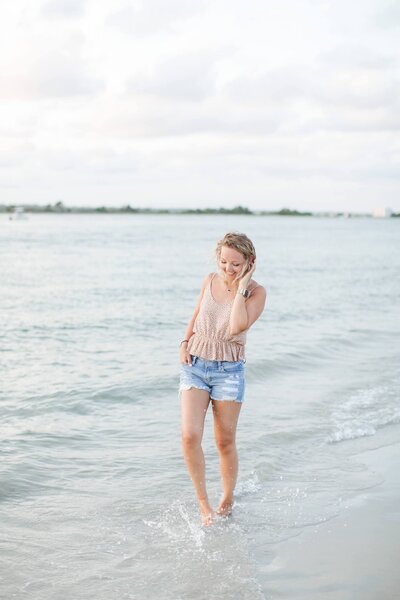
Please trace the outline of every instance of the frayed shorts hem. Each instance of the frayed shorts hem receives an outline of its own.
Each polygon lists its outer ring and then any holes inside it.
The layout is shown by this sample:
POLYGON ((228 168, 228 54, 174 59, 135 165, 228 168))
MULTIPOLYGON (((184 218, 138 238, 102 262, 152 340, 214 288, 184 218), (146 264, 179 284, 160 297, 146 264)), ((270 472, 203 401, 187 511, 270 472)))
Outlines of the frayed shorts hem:
POLYGON ((181 393, 183 391, 187 391, 191 389, 197 389, 205 391, 209 393, 209 389, 206 387, 202 387, 195 385, 181 385, 179 389, 179 393, 181 393))
MULTIPOLYGON (((187 391, 191 389, 196 389, 208 392, 209 394, 209 390, 206 388, 193 385, 188 385, 186 386, 181 386, 179 389, 179 396, 181 396, 181 392, 183 391, 187 391)), ((215 401, 222 402, 235 402, 241 404, 243 403, 243 400, 237 399, 232 399, 226 398, 222 399, 218 398, 214 398, 213 396, 210 396, 210 399, 215 401)))
POLYGON ((222 398, 224 399, 216 398, 210 396, 211 400, 213 400, 219 402, 234 402, 239 404, 243 404, 243 400, 238 399, 222 398))

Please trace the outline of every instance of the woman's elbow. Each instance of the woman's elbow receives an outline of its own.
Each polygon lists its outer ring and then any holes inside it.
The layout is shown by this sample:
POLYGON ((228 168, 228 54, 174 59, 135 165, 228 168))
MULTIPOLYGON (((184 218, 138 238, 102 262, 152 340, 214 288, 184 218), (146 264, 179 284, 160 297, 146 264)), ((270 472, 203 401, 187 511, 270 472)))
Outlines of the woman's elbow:
POLYGON ((231 336, 238 335, 246 330, 247 328, 247 322, 246 324, 230 326, 229 331, 231 336))

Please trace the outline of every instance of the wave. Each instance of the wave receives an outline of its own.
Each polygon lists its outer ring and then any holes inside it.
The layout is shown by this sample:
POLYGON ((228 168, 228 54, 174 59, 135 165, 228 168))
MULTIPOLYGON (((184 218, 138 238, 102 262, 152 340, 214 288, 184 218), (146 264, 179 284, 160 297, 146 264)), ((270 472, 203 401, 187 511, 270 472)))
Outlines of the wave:
POLYGON ((258 341, 252 353, 252 358, 246 365, 247 375, 254 381, 269 379, 275 375, 280 376, 293 373, 310 371, 317 368, 347 366, 351 363, 369 360, 376 355, 377 346, 384 349, 385 355, 393 354, 390 348, 397 348, 397 335, 388 330, 356 329, 350 329, 337 334, 329 333, 321 334, 315 339, 309 339, 307 336, 302 340, 300 332, 295 341, 286 339, 284 333, 273 341, 266 347, 264 339, 258 341))
POLYGON ((400 424, 400 380, 396 378, 383 385, 360 389, 345 400, 343 404, 335 409, 332 415, 332 429, 328 438, 328 443, 335 443, 375 435, 378 430, 386 426, 400 424))
POLYGON ((335 340, 335 346, 332 342, 324 341, 312 347, 304 347, 285 352, 274 352, 272 349, 269 353, 275 358, 266 358, 250 361, 246 366, 247 374, 253 379, 258 380, 262 380, 267 376, 279 375, 296 372, 303 372, 332 362, 333 361, 342 363, 346 360, 343 350, 345 348, 351 351, 352 345, 348 340, 335 340))
POLYGON ((155 395, 168 397, 173 393, 178 394, 178 372, 173 374, 149 376, 142 375, 139 382, 137 376, 130 381, 108 385, 85 385, 75 387, 71 389, 59 389, 47 394, 30 395, 15 403, 3 403, 2 410, 9 416, 25 417, 45 413, 64 412, 82 415, 86 415, 96 411, 98 406, 122 404, 139 404, 144 402, 155 395))

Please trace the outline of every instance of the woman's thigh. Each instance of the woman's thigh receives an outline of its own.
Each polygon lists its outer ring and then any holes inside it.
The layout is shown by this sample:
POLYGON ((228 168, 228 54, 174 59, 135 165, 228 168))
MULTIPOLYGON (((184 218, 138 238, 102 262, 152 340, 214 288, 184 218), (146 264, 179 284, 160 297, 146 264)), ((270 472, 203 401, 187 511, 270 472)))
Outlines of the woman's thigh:
POLYGON ((216 438, 221 440, 222 439, 227 441, 231 440, 234 441, 236 433, 237 425, 242 404, 243 403, 227 400, 212 400, 214 419, 214 430, 216 438))
POLYGON ((205 416, 210 402, 210 397, 207 391, 195 388, 189 388, 191 389, 181 391, 181 409, 182 433, 187 436, 197 435, 201 438, 203 434, 205 416))

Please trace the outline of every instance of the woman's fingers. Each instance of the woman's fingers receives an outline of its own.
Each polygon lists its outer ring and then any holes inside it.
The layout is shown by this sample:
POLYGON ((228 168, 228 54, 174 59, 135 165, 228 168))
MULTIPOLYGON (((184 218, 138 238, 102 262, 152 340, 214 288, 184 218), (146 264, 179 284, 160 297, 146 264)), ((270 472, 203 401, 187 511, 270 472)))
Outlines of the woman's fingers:
POLYGON ((188 352, 186 352, 184 357, 181 358, 181 364, 187 364, 191 366, 192 365, 192 361, 191 354, 188 352))
POLYGON ((250 278, 253 275, 256 269, 256 265, 255 260, 254 261, 249 272, 250 278))

